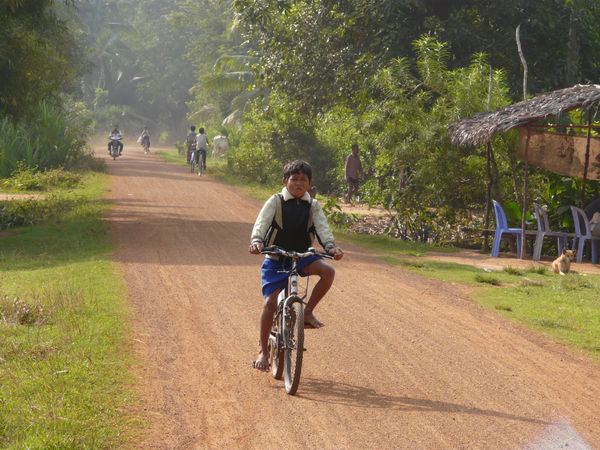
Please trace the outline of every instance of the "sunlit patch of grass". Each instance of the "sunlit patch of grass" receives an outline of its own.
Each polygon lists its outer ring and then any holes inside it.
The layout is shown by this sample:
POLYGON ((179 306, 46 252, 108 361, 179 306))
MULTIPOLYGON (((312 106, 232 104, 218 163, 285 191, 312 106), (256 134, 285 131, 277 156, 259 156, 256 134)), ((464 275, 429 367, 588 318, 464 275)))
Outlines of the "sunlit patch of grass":
POLYGON ((422 261, 414 260, 400 260, 400 265, 404 267, 410 267, 414 268, 427 269, 428 267, 426 263, 422 261))
POLYGON ((583 275, 571 273, 566 276, 552 276, 535 274, 510 287, 495 287, 477 291, 472 294, 473 299, 485 306, 489 307, 518 322, 548 334, 558 340, 572 345, 580 349, 589 350, 596 360, 600 363, 600 355, 595 349, 600 342, 600 281, 600 275, 583 275))
POLYGON ((548 319, 542 319, 536 322, 541 326, 541 327, 554 329, 573 330, 572 326, 563 323, 548 319))
POLYGON ((496 305, 494 308, 497 310, 501 311, 512 312, 512 307, 511 307, 507 305, 496 305))
POLYGON ((565 276, 561 276, 557 279, 559 279, 560 288, 566 290, 580 290, 584 289, 589 288, 593 286, 593 282, 586 276, 581 274, 573 273, 571 272, 565 276))
POLYGON ((43 324, 46 320, 49 314, 44 309, 42 305, 37 304, 33 304, 17 297, 11 298, 6 295, 0 298, 0 318, 5 324, 20 325, 26 325, 30 326, 43 324))
POLYGON ((548 272, 547 268, 544 266, 531 266, 531 267, 527 269, 527 272, 536 274, 543 275, 547 274, 548 272))
POLYGON ((497 277, 486 274, 476 274, 474 278, 476 282, 497 286, 501 285, 500 281, 497 277))
POLYGON ((378 252, 386 252, 418 257, 426 255, 429 252, 455 252, 457 249, 449 248, 442 248, 434 247, 428 244, 398 239, 387 236, 352 233, 337 229, 335 233, 339 240, 347 241, 378 252))
POLYGON ((520 269, 512 267, 513 266, 508 266, 504 267, 503 271, 511 275, 521 276, 524 275, 524 271, 520 269))
POLYGON ((544 281, 540 280, 535 280, 528 278, 524 278, 520 284, 520 286, 527 287, 541 287, 545 285, 546 284, 544 281))
POLYGON ((0 448, 119 448, 138 428, 140 419, 127 412, 123 406, 136 404, 131 369, 135 362, 126 343, 126 320, 129 313, 125 301, 125 286, 109 258, 112 250, 102 218, 108 203, 95 197, 103 192, 108 180, 106 176, 86 178, 85 187, 78 188, 71 194, 80 201, 68 213, 52 222, 15 229, 16 233, 1 237, 0 256, 0 448))

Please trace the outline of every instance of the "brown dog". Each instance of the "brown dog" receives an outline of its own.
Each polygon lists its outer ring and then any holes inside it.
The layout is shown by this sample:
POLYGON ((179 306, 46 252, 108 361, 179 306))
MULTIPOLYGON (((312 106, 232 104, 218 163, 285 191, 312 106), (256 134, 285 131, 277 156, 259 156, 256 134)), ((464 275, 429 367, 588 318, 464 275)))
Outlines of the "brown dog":
POLYGON ((576 259, 576 251, 572 250, 563 249, 562 253, 557 259, 552 262, 552 270, 556 273, 560 273, 562 276, 569 272, 571 262, 576 259))

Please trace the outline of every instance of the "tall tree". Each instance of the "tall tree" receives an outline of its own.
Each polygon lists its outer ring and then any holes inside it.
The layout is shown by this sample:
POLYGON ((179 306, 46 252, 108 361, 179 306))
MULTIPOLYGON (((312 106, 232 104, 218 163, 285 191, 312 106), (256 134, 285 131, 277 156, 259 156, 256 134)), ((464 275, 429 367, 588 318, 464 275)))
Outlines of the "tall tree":
POLYGON ((256 72, 267 87, 280 90, 298 101, 308 110, 319 111, 341 101, 355 102, 366 97, 368 90, 367 78, 397 57, 415 58, 410 48, 411 42, 423 34, 428 34, 449 45, 453 58, 449 63, 450 68, 468 65, 472 54, 485 51, 492 66, 506 68, 513 96, 520 91, 520 65, 514 42, 514 29, 521 23, 524 52, 531 54, 530 91, 537 92, 564 87, 567 83, 593 81, 599 79, 600 69, 596 63, 600 54, 600 23, 593 19, 600 14, 600 3, 581 0, 499 0, 492 2, 481 0, 235 0, 235 5, 245 26, 247 39, 256 46, 256 72))
POLYGON ((42 100, 50 100, 57 97, 60 92, 76 89, 76 75, 80 71, 83 55, 76 40, 65 22, 58 17, 55 2, 48 0, 23 1, 9 0, 0 3, 0 81, 0 115, 7 115, 17 120, 21 119, 37 107, 42 100))

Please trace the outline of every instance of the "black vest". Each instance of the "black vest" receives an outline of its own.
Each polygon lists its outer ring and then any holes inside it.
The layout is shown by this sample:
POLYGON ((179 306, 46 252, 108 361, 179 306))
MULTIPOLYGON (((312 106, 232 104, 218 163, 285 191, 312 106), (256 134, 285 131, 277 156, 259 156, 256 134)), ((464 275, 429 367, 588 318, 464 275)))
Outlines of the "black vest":
POLYGON ((265 240, 268 245, 275 245, 285 250, 301 252, 306 252, 312 245, 312 228, 309 224, 311 208, 311 203, 295 198, 285 201, 283 200, 283 196, 279 195, 281 203, 282 223, 280 227, 274 219, 272 224, 265 240))

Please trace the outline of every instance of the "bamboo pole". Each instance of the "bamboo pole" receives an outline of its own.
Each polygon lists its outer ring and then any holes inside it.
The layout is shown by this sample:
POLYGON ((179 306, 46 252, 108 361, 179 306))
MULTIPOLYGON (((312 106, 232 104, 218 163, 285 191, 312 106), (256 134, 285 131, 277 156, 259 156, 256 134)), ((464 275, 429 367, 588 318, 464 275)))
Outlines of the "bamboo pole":
MULTIPOLYGON (((527 136, 525 152, 525 162, 524 185, 523 192, 522 211, 521 224, 522 234, 521 243, 520 258, 523 259, 526 251, 526 221, 527 207, 528 185, 528 154, 530 135, 530 128, 528 125, 527 130, 527 136)), ((529 109, 527 95, 527 76, 528 72, 527 63, 523 54, 520 39, 520 23, 516 29, 516 37, 517 47, 520 59, 523 66, 523 95, 527 112, 529 109)))
POLYGON ((525 254, 526 250, 526 215, 527 211, 528 183, 528 155, 530 136, 530 128, 528 125, 527 130, 527 136, 525 150, 525 158, 524 179, 523 196, 522 213, 521 222, 522 236, 521 240, 520 259, 524 259, 525 254))
POLYGON ((583 209, 585 206, 585 192, 587 177, 589 161, 590 144, 591 136, 591 128, 592 130, 591 124, 592 120, 591 107, 588 111, 588 118, 587 137, 585 159, 584 172, 583 179, 581 197, 581 203, 580 207, 583 209))
MULTIPOLYGON (((491 187, 492 183, 491 164, 491 142, 487 141, 486 163, 487 173, 488 181, 487 179, 486 198, 485 223, 485 229, 488 230, 489 228, 491 208, 491 187)), ((491 107, 491 103, 493 84, 493 72, 490 65, 490 71, 488 95, 487 112, 489 112, 491 107)), ((489 250, 489 237, 487 232, 484 237, 484 246, 483 250, 486 254, 489 250)))

